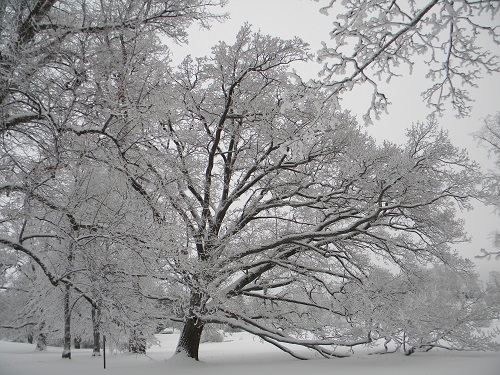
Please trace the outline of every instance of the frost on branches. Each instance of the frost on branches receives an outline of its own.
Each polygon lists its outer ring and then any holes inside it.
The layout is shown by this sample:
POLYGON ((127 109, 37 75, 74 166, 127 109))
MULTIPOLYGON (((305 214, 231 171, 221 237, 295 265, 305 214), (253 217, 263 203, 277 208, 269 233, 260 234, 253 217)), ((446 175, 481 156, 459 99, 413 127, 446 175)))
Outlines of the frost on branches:
POLYGON ((359 289, 377 268, 375 264, 384 259, 409 275, 418 270, 417 264, 440 261, 457 272, 467 265, 448 248, 450 244, 465 239, 460 222, 453 217, 456 206, 467 207, 469 198, 476 195, 475 186, 480 175, 477 166, 469 162, 465 153, 451 146, 446 134, 433 123, 415 125, 408 133, 408 142, 402 146, 386 143, 380 146, 362 132, 352 119, 330 106, 322 106, 324 98, 295 84, 286 73, 286 64, 305 57, 300 41, 284 41, 252 33, 245 27, 240 31, 235 45, 219 44, 211 57, 194 61, 188 58, 173 75, 165 100, 171 105, 156 129, 155 143, 137 159, 143 173, 140 191, 149 203, 153 202, 170 227, 178 227, 165 251, 164 287, 184 325, 177 351, 197 359, 200 336, 206 323, 221 323, 250 332, 292 354, 287 344, 303 345, 327 357, 344 355, 334 349, 371 343, 376 330, 367 323, 369 317, 349 307, 343 296, 357 284, 359 289))
POLYGON ((384 349, 374 351, 380 354, 389 353, 401 350, 407 355, 420 351, 428 351, 434 348, 453 350, 499 350, 494 338, 499 334, 498 328, 490 327, 490 323, 498 316, 499 310, 498 300, 500 291, 492 274, 487 289, 481 285, 476 274, 470 269, 471 265, 465 265, 462 269, 452 269, 442 265, 436 265, 430 268, 415 267, 411 272, 402 272, 395 275, 385 270, 374 268, 369 276, 362 283, 348 285, 349 290, 343 297, 353 314, 352 320, 361 319, 358 324, 364 324, 372 329, 372 339, 379 339, 379 344, 383 341, 384 349))
MULTIPOLYGON (((183 326, 176 352, 197 360, 202 331, 213 322, 245 330, 297 357, 290 344, 302 345, 326 357, 345 356, 349 348, 385 340, 388 351, 402 347, 407 353, 441 346, 456 349, 489 348, 489 335, 474 335, 498 313, 498 299, 488 298, 470 271, 470 265, 451 250, 454 243, 467 239, 454 210, 469 207, 469 199, 482 196, 476 187, 482 178, 478 167, 450 143, 447 134, 432 121, 411 126, 405 144, 377 143, 360 129, 355 120, 336 106, 335 95, 364 76, 364 68, 327 93, 307 87, 288 69, 291 63, 309 59, 308 49, 300 39, 286 41, 252 32, 247 25, 239 31, 234 45, 219 43, 207 58, 187 58, 175 69, 170 68, 161 34, 181 40, 190 21, 214 18, 208 11, 209 1, 164 1, 128 2, 117 10, 115 2, 22 1, 2 8, 0 105, 1 109, 0 200, 2 303, 10 305, 2 330, 32 327, 43 347, 48 333, 55 332, 65 341, 64 356, 68 357, 71 338, 91 338, 95 356, 100 353, 100 337, 104 332, 114 347, 144 353, 154 330, 168 318, 183 326), (456 315, 440 316, 443 308, 458 307, 456 315), (431 292, 437 283, 448 284, 446 291, 431 292)), ((371 59, 359 52, 358 56, 380 67, 396 40, 371 59)), ((417 26, 442 2, 432 2, 426 12, 415 9, 417 26)), ((407 12, 392 2, 398 16, 407 12)), ((343 56, 348 66, 355 57, 343 56)))
MULTIPOLYGON (((156 303, 142 300, 136 285, 149 284, 141 267, 129 265, 140 264, 140 248, 144 243, 131 226, 143 214, 127 196, 126 185, 114 172, 121 166, 107 161, 105 145, 99 149, 94 143, 102 140, 76 136, 80 130, 90 131, 126 113, 124 77, 136 74, 132 59, 126 58, 146 45, 158 55, 167 51, 157 43, 160 36, 182 41, 186 38, 186 28, 194 21, 206 27, 211 19, 222 18, 211 11, 222 2, 201 0, 157 1, 97 1, 15 0, 0 2, 0 266, 2 281, 2 327, 10 338, 26 334, 31 342, 36 335, 42 349, 55 338, 64 338, 63 357, 70 358, 71 337, 80 343, 85 337, 98 355, 101 331, 105 329, 114 338, 116 347, 129 340, 143 342, 154 330, 159 318, 155 314, 156 303), (136 35, 150 35, 140 48, 136 35), (123 68, 118 73, 114 66, 123 68), (151 315, 145 319, 145 310, 151 315), (116 64, 120 52, 120 64, 116 64)), ((143 59, 144 66, 159 59, 143 59)))
MULTIPOLYGON (((482 129, 474 135, 479 144, 487 149, 489 153, 494 159, 494 169, 487 172, 483 179, 484 192, 483 199, 486 203, 492 205, 498 214, 500 214, 500 112, 485 119, 485 123, 482 129)), ((493 254, 497 260, 500 258, 500 229, 492 233, 493 241, 493 247, 496 249, 492 251, 491 250, 481 249, 482 255, 476 256, 479 258, 487 257, 489 259, 493 254)))
POLYGON ((330 34, 331 39, 318 54, 318 60, 324 63, 322 80, 336 95, 359 84, 369 84, 372 88, 371 106, 365 116, 365 121, 371 122, 370 115, 377 116, 386 109, 389 98, 380 90, 378 81, 382 79, 389 83, 392 78, 406 74, 422 60, 427 68, 426 76, 431 82, 430 87, 422 93, 423 100, 437 113, 443 112, 445 104, 451 103, 458 116, 465 116, 470 112, 472 101, 468 89, 476 86, 476 81, 486 74, 498 73, 500 69, 498 55, 493 52, 500 43, 500 30, 498 20, 500 5, 497 1, 443 0, 420 1, 412 0, 387 0, 375 1, 357 0, 340 2, 335 0, 323 1, 317 0, 323 5, 322 12, 336 18, 333 29, 330 34))

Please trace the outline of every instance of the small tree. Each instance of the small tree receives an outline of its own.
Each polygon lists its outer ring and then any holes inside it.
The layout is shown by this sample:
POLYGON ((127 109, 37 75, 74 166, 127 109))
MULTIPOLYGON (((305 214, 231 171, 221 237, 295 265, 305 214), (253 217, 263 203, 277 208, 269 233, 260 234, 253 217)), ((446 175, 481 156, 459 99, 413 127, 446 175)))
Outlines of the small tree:
MULTIPOLYGON (((482 145, 487 148, 490 153, 495 159, 494 161, 495 169, 488 172, 483 181, 484 189, 484 200, 493 206, 498 213, 500 213, 500 128, 500 113, 498 113, 494 116, 490 116, 485 120, 485 124, 481 130, 474 135, 477 141, 482 145)), ((488 251, 482 248, 481 250, 483 254, 477 257, 490 257, 495 254, 497 259, 500 258, 500 251, 488 251)), ((493 243, 494 248, 500 249, 500 231, 496 230, 493 234, 494 238, 493 243)))
POLYGON ((0 327, 1 337, 33 343, 35 341, 38 350, 45 350, 49 342, 56 342, 61 338, 60 333, 63 327, 61 323, 63 319, 62 311, 64 291, 54 287, 47 281, 46 277, 40 268, 26 256, 18 256, 15 265, 9 269, 9 278, 2 286, 3 290, 0 292, 1 316, 2 323, 0 327))
POLYGON ((453 269, 445 265, 439 265, 426 269, 417 266, 408 272, 393 275, 386 271, 375 269, 360 282, 348 285, 342 301, 351 313, 350 318, 353 323, 370 327, 372 339, 385 339, 385 353, 402 349, 407 356, 416 351, 428 351, 434 348, 443 348, 451 350, 494 350, 499 348, 495 341, 496 329, 491 330, 490 324, 498 314, 498 291, 488 290, 481 286, 477 276, 465 261, 461 268, 453 269), (390 343, 394 344, 392 349, 387 348, 390 343))

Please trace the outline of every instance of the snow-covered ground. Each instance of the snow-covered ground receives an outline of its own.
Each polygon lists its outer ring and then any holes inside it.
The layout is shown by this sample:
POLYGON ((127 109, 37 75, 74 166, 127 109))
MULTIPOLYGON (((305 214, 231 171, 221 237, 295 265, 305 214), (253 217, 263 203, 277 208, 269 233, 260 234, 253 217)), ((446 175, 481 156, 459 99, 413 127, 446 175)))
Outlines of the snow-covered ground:
POLYGON ((92 375, 96 374, 139 375, 188 375, 192 374, 215 375, 310 375, 331 374, 354 375, 360 374, 379 375, 448 375, 500 375, 500 353, 432 351, 428 353, 416 353, 408 357, 399 354, 383 355, 356 354, 349 358, 326 360, 318 358, 306 361, 297 360, 269 345, 245 333, 238 333, 225 336, 225 341, 221 343, 203 343, 200 348, 200 363, 182 358, 169 359, 173 353, 179 334, 157 335, 162 347, 149 348, 147 357, 128 354, 106 354, 107 369, 103 370, 103 357, 91 357, 91 349, 72 350, 73 360, 61 359, 61 348, 49 347, 48 352, 34 352, 34 345, 0 341, 0 375, 92 375))

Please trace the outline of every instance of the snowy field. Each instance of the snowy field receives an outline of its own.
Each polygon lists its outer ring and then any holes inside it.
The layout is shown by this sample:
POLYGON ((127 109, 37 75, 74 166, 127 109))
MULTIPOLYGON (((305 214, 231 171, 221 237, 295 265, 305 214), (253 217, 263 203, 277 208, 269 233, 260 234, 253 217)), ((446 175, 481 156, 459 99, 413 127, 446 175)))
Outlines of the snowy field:
POLYGON ((354 375, 360 374, 381 375, 448 375, 500 375, 500 353, 466 352, 448 352, 438 351, 426 353, 419 353, 406 357, 400 354, 384 355, 356 354, 350 358, 326 360, 317 358, 307 361, 297 360, 267 344, 261 342, 244 333, 226 335, 225 341, 221 343, 203 343, 200 348, 200 363, 180 358, 170 359, 178 338, 178 334, 157 335, 162 347, 149 348, 147 357, 128 354, 107 355, 107 369, 103 370, 103 359, 97 357, 91 358, 91 349, 73 350, 73 360, 61 360, 61 348, 49 347, 48 352, 34 352, 34 345, 0 341, 0 375, 92 375, 96 374, 139 375, 169 375, 173 374, 186 375, 195 374, 212 375, 316 375, 331 374, 354 375))

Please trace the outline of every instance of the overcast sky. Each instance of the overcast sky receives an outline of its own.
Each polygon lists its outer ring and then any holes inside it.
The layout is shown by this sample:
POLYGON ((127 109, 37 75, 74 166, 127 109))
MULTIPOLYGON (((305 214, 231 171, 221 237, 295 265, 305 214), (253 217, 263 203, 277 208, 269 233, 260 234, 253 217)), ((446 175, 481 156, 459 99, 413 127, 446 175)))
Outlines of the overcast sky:
MULTIPOLYGON (((230 18, 224 22, 214 24, 210 30, 202 30, 196 25, 190 28, 189 46, 171 46, 173 63, 177 64, 188 54, 198 57, 209 55, 212 46, 221 40, 232 44, 239 29, 246 22, 250 23, 255 31, 287 39, 298 36, 310 45, 312 52, 317 52, 323 40, 328 43, 334 15, 326 16, 319 13, 320 5, 326 1, 315 2, 311 0, 230 0, 224 10, 230 14, 230 18)), ((430 111, 422 101, 420 94, 431 83, 422 79, 425 67, 417 65, 414 75, 392 81, 390 91, 386 92, 388 99, 392 104, 388 109, 389 113, 365 129, 379 140, 388 139, 394 142, 403 142, 405 129, 413 123, 424 120, 430 111)), ((457 119, 450 109, 439 120, 440 125, 449 130, 450 136, 455 145, 462 148, 467 148, 471 157, 487 168, 492 167, 492 161, 488 159, 486 151, 476 145, 470 134, 481 128, 484 118, 500 110, 500 73, 495 76, 488 76, 478 82, 478 87, 469 91, 476 102, 469 118, 457 119)), ((467 230, 473 242, 456 247, 463 256, 473 259, 474 255, 479 254, 479 248, 491 248, 491 239, 488 234, 500 226, 500 217, 494 214, 491 208, 477 204, 474 212, 464 213, 467 230)), ((361 117, 368 106, 361 101, 360 94, 356 93, 342 103, 345 108, 358 114, 358 121, 362 122, 361 117)), ((293 65, 299 74, 307 78, 315 78, 320 66, 313 63, 293 65)), ((500 270, 500 261, 475 260, 483 277, 491 270, 500 270)))

